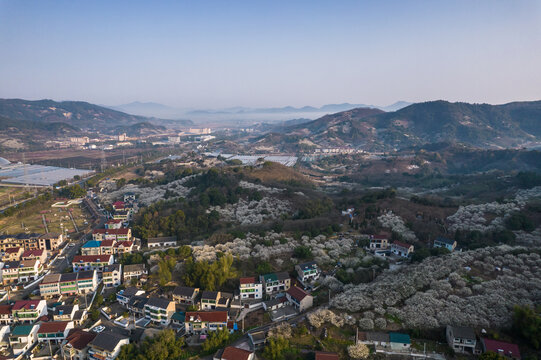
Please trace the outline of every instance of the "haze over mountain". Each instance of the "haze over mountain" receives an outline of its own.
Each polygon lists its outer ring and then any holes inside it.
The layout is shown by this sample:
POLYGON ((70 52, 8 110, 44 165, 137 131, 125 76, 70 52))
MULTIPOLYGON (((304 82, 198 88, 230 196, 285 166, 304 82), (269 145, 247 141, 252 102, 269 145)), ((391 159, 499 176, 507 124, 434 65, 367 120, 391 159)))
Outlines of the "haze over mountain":
POLYGON ((481 148, 502 148, 534 145, 541 140, 541 101, 527 102, 517 102, 501 105, 454 103, 443 101, 433 101, 414 104, 394 112, 374 113, 373 109, 361 108, 328 115, 311 122, 286 128, 281 134, 270 134, 258 140, 268 144, 279 141, 292 148, 304 144, 303 146, 349 146, 370 150, 387 150, 398 149, 416 145, 446 141, 456 143, 462 143, 481 148))

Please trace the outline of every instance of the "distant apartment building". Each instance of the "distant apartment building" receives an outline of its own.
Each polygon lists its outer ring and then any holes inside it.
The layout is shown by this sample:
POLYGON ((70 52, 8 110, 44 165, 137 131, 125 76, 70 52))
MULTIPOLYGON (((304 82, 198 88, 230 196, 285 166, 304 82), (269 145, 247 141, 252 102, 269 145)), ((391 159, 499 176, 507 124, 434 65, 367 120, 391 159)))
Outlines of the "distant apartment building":
POLYGON ((8 261, 4 263, 0 272, 1 277, 3 285, 6 285, 16 283, 24 283, 38 279, 43 271, 43 266, 39 260, 33 259, 35 260, 8 261))
POLYGON ((45 250, 56 250, 63 241, 63 236, 58 233, 51 233, 43 234, 31 233, 33 234, 19 233, 21 234, 5 235, 0 235, 0 250, 4 251, 9 248, 19 247, 28 250, 40 249, 45 250))

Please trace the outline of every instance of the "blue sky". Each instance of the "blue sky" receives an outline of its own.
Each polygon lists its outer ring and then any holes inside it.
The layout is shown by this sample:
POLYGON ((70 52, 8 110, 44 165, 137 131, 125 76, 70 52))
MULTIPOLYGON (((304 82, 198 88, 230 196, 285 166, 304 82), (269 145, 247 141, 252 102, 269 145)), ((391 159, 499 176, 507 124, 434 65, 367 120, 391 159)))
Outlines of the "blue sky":
POLYGON ((314 105, 345 102, 385 105, 398 100, 417 101, 444 99, 455 101, 502 103, 510 101, 541 99, 541 2, 533 0, 441 1, 208 1, 50 1, 0 0, 0 97, 33 99, 80 100, 111 105, 139 101, 153 101, 179 107, 198 107, 314 105))

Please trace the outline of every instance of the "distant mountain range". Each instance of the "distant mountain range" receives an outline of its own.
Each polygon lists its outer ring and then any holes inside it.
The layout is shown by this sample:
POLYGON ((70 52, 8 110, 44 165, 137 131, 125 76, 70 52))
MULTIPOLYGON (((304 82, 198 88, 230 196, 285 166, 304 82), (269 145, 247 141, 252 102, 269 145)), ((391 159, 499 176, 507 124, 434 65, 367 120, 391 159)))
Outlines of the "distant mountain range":
POLYGON ((384 107, 372 105, 343 103, 341 104, 329 104, 318 107, 309 106, 299 107, 288 106, 282 107, 259 108, 239 107, 233 107, 221 109, 184 109, 176 108, 161 104, 150 102, 135 102, 114 106, 108 106, 112 109, 142 116, 157 117, 168 119, 173 119, 190 118, 215 120, 222 119, 248 119, 251 117, 257 120, 278 121, 283 121, 285 116, 295 117, 301 115, 306 115, 313 119, 326 114, 349 110, 362 107, 376 108, 386 111, 395 111, 411 104, 411 103, 400 101, 384 107))
MULTIPOLYGON (((130 126, 139 123, 145 123, 149 125, 160 125, 163 121, 158 118, 153 118, 129 114, 101 106, 79 101, 66 101, 58 102, 51 100, 41 100, 33 101, 18 99, 0 99, 0 116, 16 121, 25 121, 42 123, 46 124, 57 123, 65 123, 77 128, 85 130, 94 130, 107 131, 120 126, 130 126)), ((179 121, 177 124, 186 126, 193 125, 190 121, 179 121)))
POLYGON ((517 102, 501 105, 454 103, 443 101, 432 101, 414 104, 392 112, 383 112, 375 109, 361 108, 324 116, 311 122, 287 127, 278 133, 269 134, 259 138, 257 142, 269 144, 279 142, 291 150, 308 146, 351 146, 369 150, 390 150, 431 143, 445 142, 462 143, 481 148, 504 148, 521 146, 541 141, 541 101, 529 102, 517 102))

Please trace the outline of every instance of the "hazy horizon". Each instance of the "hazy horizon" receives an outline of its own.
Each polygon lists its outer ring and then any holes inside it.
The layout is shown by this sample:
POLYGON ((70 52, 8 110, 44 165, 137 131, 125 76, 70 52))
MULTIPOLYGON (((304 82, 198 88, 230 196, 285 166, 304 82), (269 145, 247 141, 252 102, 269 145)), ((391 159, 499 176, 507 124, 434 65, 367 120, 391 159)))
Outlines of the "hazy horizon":
POLYGON ((116 106, 138 101, 159 103, 176 108, 218 109, 239 106, 254 108, 320 106, 327 104, 358 103, 386 106, 398 101, 418 102, 442 99, 452 101, 498 104, 541 99, 541 3, 525 1, 459 1, 448 3, 427 1, 343 2, 337 3, 297 1, 284 3, 220 2, 130 2, 12 1, 0 0, 0 44, 2 48, 0 98, 74 100, 116 106))

